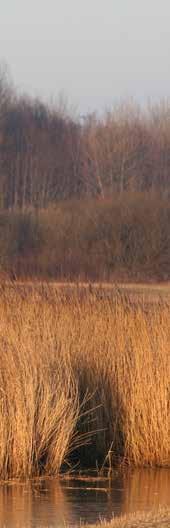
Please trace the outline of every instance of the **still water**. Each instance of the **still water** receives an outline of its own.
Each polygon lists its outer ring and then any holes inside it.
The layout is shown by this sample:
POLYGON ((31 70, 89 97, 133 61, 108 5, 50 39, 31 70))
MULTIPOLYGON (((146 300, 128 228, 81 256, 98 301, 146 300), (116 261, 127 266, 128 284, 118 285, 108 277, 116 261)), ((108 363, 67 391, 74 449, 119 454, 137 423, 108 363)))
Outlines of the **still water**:
POLYGON ((59 482, 54 479, 49 479, 24 483, 11 483, 0 486, 0 528, 42 528, 49 527, 54 528, 63 527, 67 524, 74 527, 83 522, 88 523, 94 523, 104 518, 109 520, 114 516, 141 510, 148 510, 159 505, 170 505, 170 469, 145 469, 140 470, 117 475, 116 474, 109 486, 108 480, 93 481, 89 479, 85 481, 77 480, 72 480, 59 482))

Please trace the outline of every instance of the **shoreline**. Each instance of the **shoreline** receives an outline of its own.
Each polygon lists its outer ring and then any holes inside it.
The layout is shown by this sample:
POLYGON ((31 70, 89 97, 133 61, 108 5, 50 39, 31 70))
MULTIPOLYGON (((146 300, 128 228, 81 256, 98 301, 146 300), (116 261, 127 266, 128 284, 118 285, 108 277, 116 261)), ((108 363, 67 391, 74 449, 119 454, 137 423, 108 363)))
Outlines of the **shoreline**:
POLYGON ((113 518, 110 522, 105 521, 101 521, 101 522, 94 525, 88 525, 88 528, 139 528, 137 527, 144 528, 170 528, 170 507, 160 508, 156 511, 144 512, 138 512, 131 514, 122 516, 117 518, 113 518))

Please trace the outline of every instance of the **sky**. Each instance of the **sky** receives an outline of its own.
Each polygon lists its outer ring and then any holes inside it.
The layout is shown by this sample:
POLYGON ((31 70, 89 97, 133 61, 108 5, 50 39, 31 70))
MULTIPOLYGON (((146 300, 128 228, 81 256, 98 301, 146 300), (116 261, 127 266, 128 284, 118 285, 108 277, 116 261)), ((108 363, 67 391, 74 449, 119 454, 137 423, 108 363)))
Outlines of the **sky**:
POLYGON ((19 91, 50 100, 57 100, 61 97, 81 115, 96 111, 100 112, 111 108, 115 103, 131 98, 140 103, 155 101, 168 97, 170 93, 170 0, 6 0, 2 1, 0 16, 0 63, 6 63, 8 67, 15 86, 19 91))

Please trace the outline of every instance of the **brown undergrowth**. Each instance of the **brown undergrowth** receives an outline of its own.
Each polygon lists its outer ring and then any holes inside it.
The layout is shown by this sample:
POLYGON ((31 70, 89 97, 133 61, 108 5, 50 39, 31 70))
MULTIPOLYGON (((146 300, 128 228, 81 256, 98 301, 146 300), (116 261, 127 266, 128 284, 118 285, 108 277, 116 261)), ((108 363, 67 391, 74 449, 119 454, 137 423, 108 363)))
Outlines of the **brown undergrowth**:
POLYGON ((161 302, 151 306, 144 303, 134 304, 114 291, 112 297, 101 296, 99 291, 87 291, 82 297, 80 289, 70 294, 46 285, 20 286, 12 283, 1 286, 0 297, 0 478, 4 480, 15 477, 29 477, 42 474, 58 474, 62 469, 96 467, 100 474, 106 469, 110 471, 115 464, 122 463, 136 465, 158 465, 165 466, 170 464, 169 428, 170 424, 170 347, 169 304, 161 302))

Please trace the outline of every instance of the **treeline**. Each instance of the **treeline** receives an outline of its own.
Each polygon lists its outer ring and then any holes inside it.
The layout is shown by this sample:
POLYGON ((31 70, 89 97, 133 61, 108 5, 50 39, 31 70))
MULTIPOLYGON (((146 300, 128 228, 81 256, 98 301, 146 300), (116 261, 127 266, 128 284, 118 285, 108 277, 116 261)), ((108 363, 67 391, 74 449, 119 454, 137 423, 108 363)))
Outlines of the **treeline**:
POLYGON ((97 197, 104 198, 116 192, 120 194, 125 191, 135 192, 156 190, 169 196, 170 189, 170 102, 163 102, 146 110, 141 110, 137 105, 128 103, 115 107, 100 118, 96 114, 88 115, 83 118, 73 118, 67 111, 63 111, 62 107, 46 104, 39 100, 17 95, 10 85, 6 74, 0 73, 0 205, 1 209, 34 207, 43 208, 58 201, 73 198, 85 198, 97 197))
POLYGON ((170 105, 168 101, 142 110, 137 105, 128 103, 115 107, 100 118, 96 115, 89 115, 79 118, 70 114, 60 105, 47 104, 37 99, 17 95, 6 73, 1 68, 0 77, 0 271, 6 271, 16 276, 36 276, 58 278, 66 278, 109 279, 113 277, 150 278, 168 279, 170 275, 170 207, 169 203, 170 189, 170 105))
POLYGON ((37 277, 41 279, 76 280, 114 280, 170 280, 170 203, 168 198, 158 194, 124 192, 102 200, 70 200, 61 202, 45 209, 33 209, 22 211, 0 211, 0 270, 8 274, 12 278, 25 277, 37 277))

